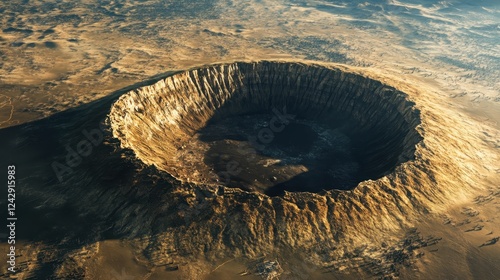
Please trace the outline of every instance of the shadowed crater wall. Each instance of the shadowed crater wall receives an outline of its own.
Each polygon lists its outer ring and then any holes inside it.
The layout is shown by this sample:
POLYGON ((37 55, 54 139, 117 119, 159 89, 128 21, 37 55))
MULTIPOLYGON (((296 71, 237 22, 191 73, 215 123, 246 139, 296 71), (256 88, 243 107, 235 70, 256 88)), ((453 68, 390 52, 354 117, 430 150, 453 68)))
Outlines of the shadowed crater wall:
POLYGON ((127 93, 114 103, 109 116, 114 137, 119 139, 122 147, 131 149, 140 160, 170 174, 181 181, 212 185, 224 185, 278 196, 285 191, 299 191, 316 192, 333 189, 349 190, 368 179, 376 180, 393 171, 396 166, 414 158, 415 146, 421 139, 415 128, 420 122, 419 113, 404 93, 375 80, 339 69, 310 64, 262 61, 251 63, 242 62, 209 66, 178 73, 156 83, 127 93))

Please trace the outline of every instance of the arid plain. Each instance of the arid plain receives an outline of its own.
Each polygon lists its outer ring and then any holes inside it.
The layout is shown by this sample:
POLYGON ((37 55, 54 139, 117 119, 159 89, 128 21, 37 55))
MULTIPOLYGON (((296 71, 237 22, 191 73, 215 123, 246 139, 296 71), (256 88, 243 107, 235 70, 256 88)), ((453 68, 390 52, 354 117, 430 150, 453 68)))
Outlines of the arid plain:
MULTIPOLYGON (((362 207, 356 204, 340 206, 326 213, 353 212, 336 218, 345 221, 336 224, 345 235, 326 243, 323 235, 306 231, 305 236, 280 240, 287 245, 259 241, 263 249, 234 250, 222 234, 205 243, 212 222, 222 227, 223 217, 229 223, 239 216, 228 214, 231 203, 221 198, 228 207, 215 208, 213 219, 205 217, 185 226, 174 223, 165 230, 154 221, 144 222, 145 227, 158 227, 148 233, 133 230, 143 225, 137 212, 147 208, 159 222, 167 207, 155 211, 145 207, 120 206, 128 199, 106 200, 112 206, 101 208, 113 211, 108 218, 89 223, 85 231, 63 235, 78 228, 70 226, 74 216, 92 215, 99 207, 88 204, 88 213, 79 212, 86 203, 68 209, 61 201, 85 192, 85 186, 46 186, 25 175, 26 193, 21 192, 17 203, 29 214, 42 209, 44 219, 64 219, 46 231, 43 225, 27 224, 18 229, 18 274, 8 274, 6 261, 0 264, 2 276, 23 279, 72 278, 85 279, 261 279, 255 268, 264 260, 280 262, 279 279, 470 279, 500 279, 500 124, 500 4, 495 1, 433 1, 419 0, 369 2, 363 1, 256 1, 230 1, 12 1, 1 4, 0 63, 0 126, 2 130, 2 167, 15 162, 20 172, 31 162, 45 163, 47 172, 51 172, 52 158, 40 159, 35 146, 26 148, 26 155, 12 154, 6 147, 27 135, 19 125, 53 116, 61 134, 66 123, 54 114, 73 108, 87 109, 107 115, 111 108, 94 106, 102 98, 125 93, 124 87, 165 77, 174 72, 210 64, 268 60, 318 64, 373 78, 406 93, 421 113, 423 122, 417 129, 424 139, 415 152, 422 168, 432 179, 421 179, 411 165, 401 167, 399 175, 361 184, 355 195, 367 194, 373 186, 394 185, 393 194, 404 195, 405 199, 375 203, 370 196, 362 207), (133 224, 122 225, 135 219, 127 214, 121 221, 114 212, 127 208, 139 219, 133 224), (318 244, 304 246, 293 243, 318 237, 318 244), (118 235, 103 230, 112 218, 118 235), (31 230, 47 234, 59 232, 57 239, 41 237, 31 230), (411 185, 397 190, 398 185, 411 185)), ((193 215, 189 208, 202 204, 188 202, 186 208, 168 208, 183 217, 193 215)), ((65 151, 64 145, 75 145, 61 136, 49 149, 65 151)), ((276 205, 281 198, 261 198, 262 203, 276 205)), ((314 194, 310 200, 320 206, 324 197, 314 194)), ((85 163, 78 167, 82 175, 92 169, 85 163)), ((299 203, 304 197, 283 199, 299 203)), ((27 216, 23 220, 34 224, 34 219, 27 216)), ((189 194, 187 185, 178 189, 189 194)), ((135 159, 127 164, 140 166, 135 159)), ((181 195, 181 191, 171 191, 171 195, 181 195)), ((240 244, 251 244, 243 238, 240 244)), ((121 175, 99 174, 103 177, 121 175)))

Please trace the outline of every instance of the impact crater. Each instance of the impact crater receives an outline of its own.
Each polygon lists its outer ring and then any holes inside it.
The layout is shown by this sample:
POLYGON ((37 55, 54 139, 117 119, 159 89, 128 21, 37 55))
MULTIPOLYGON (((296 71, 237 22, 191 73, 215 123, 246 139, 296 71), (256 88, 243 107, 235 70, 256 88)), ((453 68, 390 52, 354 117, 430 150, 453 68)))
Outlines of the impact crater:
POLYGON ((121 146, 132 150, 141 161, 166 172, 181 181, 207 185, 219 185, 264 193, 273 196, 289 192, 320 192, 333 189, 350 190, 367 179, 376 180, 394 171, 397 166, 415 158, 415 145, 422 139, 416 128, 420 123, 419 112, 404 93, 379 81, 339 68, 306 63, 261 61, 257 62, 239 62, 207 66, 176 73, 154 84, 126 93, 115 102, 109 116, 114 136, 120 140, 121 146))

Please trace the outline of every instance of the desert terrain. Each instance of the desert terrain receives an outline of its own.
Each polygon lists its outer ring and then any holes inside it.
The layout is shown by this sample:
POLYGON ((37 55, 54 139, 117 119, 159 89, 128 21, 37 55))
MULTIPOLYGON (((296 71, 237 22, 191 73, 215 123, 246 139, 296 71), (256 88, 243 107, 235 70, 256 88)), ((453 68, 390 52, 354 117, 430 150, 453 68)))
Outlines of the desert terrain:
MULTIPOLYGON (((7 233, 0 230, 2 258, 0 277, 7 279, 444 279, 500 279, 500 3, 493 0, 471 2, 460 0, 441 1, 413 0, 363 1, 166 1, 33 1, 10 1, 0 5, 0 124, 2 168, 15 164, 18 171, 16 204, 19 218, 16 234, 16 273, 9 272, 4 252, 8 252, 7 233), (424 139, 412 144, 412 159, 395 167, 394 172, 361 182, 355 189, 267 196, 249 189, 200 187, 200 180, 184 180, 148 156, 147 148, 153 145, 148 138, 133 139, 135 131, 125 120, 132 108, 116 102, 136 95, 162 90, 161 81, 188 69, 238 62, 272 61, 315 65, 374 80, 405 93, 420 115, 415 131, 424 139), (82 131, 100 128, 103 124, 104 140, 63 179, 54 174, 53 163, 65 158, 68 146, 74 148, 82 138, 82 131)), ((7 200, 2 198, 0 208, 7 209, 7 200)))

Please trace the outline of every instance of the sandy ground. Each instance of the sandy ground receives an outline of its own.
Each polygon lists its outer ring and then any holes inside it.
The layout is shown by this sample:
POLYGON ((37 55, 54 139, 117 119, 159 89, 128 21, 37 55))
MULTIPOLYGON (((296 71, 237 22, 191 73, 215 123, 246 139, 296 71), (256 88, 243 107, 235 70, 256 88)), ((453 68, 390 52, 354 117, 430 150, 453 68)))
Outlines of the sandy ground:
MULTIPOLYGON (((57 112, 95 100, 121 88, 161 73, 209 63, 247 59, 272 59, 301 58, 366 67, 408 83, 417 84, 445 99, 450 109, 462 112, 465 117, 478 121, 485 126, 483 141, 489 145, 491 153, 500 155, 500 4, 493 0, 470 5, 463 1, 389 1, 384 4, 372 4, 362 1, 276 1, 272 0, 234 1, 115 1, 60 1, 57 5, 46 0, 4 2, 0 8, 0 127, 7 127, 46 117, 57 112)), ((431 274, 435 279, 500 279, 500 243, 482 246, 500 235, 499 167, 489 167, 493 172, 483 179, 491 185, 491 189, 477 194, 466 201, 450 201, 445 211, 416 225, 423 235, 432 235, 444 238, 434 247, 423 248, 424 256, 417 262, 415 270, 402 271, 402 279, 422 279, 431 274)), ((165 268, 153 268, 143 262, 127 244, 113 239, 97 243, 91 250, 89 267, 97 279, 186 279, 182 271, 169 271, 165 268)), ((207 279, 232 279, 245 269, 239 260, 229 261, 213 271, 207 279)), ((347 277, 311 271, 307 279, 327 279, 347 277)), ((26 258, 43 247, 39 244, 26 244, 24 254, 26 258)), ((241 279, 258 279, 251 275, 241 279)), ((1 262, 2 274, 6 266, 1 262)))
POLYGON ((500 101, 498 25, 498 8, 493 1, 483 1, 482 6, 470 6, 459 1, 443 2, 435 5, 424 2, 412 1, 378 5, 353 1, 334 4, 327 1, 310 1, 305 4, 299 1, 257 1, 243 4, 210 1, 191 4, 145 1, 138 6, 129 1, 114 1, 53 4, 43 1, 32 1, 20 6, 11 2, 4 7, 0 43, 2 61, 0 71, 1 99, 0 124, 4 127, 39 118, 101 97, 112 91, 159 73, 207 63, 243 59, 257 59, 294 57, 372 67, 405 78, 421 78, 437 85, 441 93, 463 102, 465 107, 488 108, 485 117, 492 118, 499 106, 490 107, 500 101))

